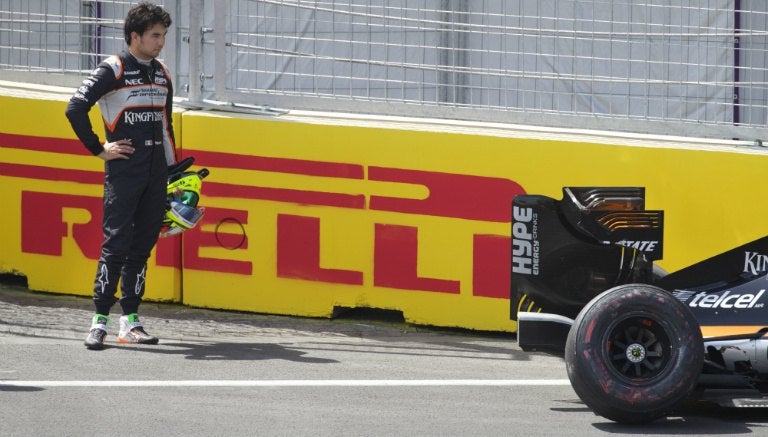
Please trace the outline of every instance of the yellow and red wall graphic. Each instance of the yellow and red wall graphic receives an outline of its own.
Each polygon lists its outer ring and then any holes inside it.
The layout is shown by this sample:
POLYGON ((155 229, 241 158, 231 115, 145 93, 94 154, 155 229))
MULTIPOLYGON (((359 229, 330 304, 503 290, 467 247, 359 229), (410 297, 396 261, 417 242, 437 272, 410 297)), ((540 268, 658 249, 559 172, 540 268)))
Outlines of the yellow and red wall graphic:
POLYGON ((236 302, 239 309, 274 313, 328 316, 334 307, 371 307, 402 310, 408 321, 437 325, 475 327, 480 319, 496 319, 483 329, 513 330, 508 314, 509 274, 509 210, 512 197, 525 191, 520 184, 509 178, 414 165, 402 160, 405 155, 369 140, 370 130, 253 119, 226 119, 200 114, 184 114, 184 152, 212 171, 202 190, 208 206, 201 227, 184 235, 184 302, 197 306, 221 306, 221 302, 236 302))
MULTIPOLYGON (((765 233, 756 219, 768 215, 766 203, 743 201, 762 192, 762 155, 755 154, 599 144, 325 124, 277 118, 185 111, 173 115, 181 156, 195 156, 196 168, 207 167, 212 173, 204 180, 202 205, 207 209, 200 226, 179 236, 161 239, 150 261, 146 299, 176 301, 196 306, 291 315, 328 317, 336 307, 369 307, 400 310, 410 323, 512 332, 516 327, 509 317, 510 241, 510 205, 512 197, 527 192, 559 197, 562 185, 638 185, 648 187, 648 208, 666 209, 665 258, 662 266, 671 271, 765 233)), ((63 114, 65 102, 0 97, 5 116, 0 121, 0 195, 4 201, 0 220, 0 271, 26 275, 31 289, 90 296, 101 239, 101 195, 104 166, 75 139, 63 114)), ((93 126, 100 126, 97 109, 93 111, 93 126)))

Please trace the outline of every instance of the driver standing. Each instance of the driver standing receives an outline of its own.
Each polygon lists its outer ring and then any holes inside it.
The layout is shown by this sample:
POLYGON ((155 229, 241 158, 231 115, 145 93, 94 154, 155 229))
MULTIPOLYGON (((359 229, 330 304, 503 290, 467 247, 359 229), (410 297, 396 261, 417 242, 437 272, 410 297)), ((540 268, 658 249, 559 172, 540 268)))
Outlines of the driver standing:
POLYGON ((89 349, 103 349, 111 307, 119 300, 115 297, 119 280, 121 287, 120 304, 122 308, 118 341, 125 343, 158 344, 158 339, 145 331, 138 317, 138 310, 145 288, 147 261, 157 241, 165 211, 167 176, 167 168, 175 162, 175 144, 171 121, 173 89, 170 76, 164 64, 156 59, 164 45, 167 31, 172 22, 169 14, 159 6, 143 2, 129 9, 124 24, 124 34, 128 50, 102 61, 70 99, 65 113, 76 135, 90 152, 105 161, 103 208, 103 229, 104 239, 95 279, 93 296, 96 310, 85 345, 89 349), (102 144, 92 127, 87 113, 97 102, 102 115, 106 132, 106 142, 102 144))

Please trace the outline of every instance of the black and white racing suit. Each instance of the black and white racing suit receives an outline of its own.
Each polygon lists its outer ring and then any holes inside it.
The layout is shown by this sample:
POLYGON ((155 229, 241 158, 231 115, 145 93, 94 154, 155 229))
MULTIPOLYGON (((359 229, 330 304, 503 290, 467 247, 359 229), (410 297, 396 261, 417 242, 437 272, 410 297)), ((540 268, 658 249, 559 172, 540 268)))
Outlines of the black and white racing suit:
POLYGON ((105 150, 89 120, 88 113, 97 102, 103 118, 108 143, 123 139, 131 139, 135 152, 127 159, 113 159, 105 162, 103 210, 103 243, 94 285, 94 297, 97 313, 107 315, 116 301, 117 282, 120 280, 122 293, 120 302, 124 315, 137 312, 145 287, 147 261, 157 241, 165 211, 167 167, 175 162, 175 144, 172 126, 172 83, 166 67, 156 59, 145 65, 129 53, 123 52, 101 62, 75 93, 68 103, 66 114, 77 136, 91 153, 97 155, 105 150))

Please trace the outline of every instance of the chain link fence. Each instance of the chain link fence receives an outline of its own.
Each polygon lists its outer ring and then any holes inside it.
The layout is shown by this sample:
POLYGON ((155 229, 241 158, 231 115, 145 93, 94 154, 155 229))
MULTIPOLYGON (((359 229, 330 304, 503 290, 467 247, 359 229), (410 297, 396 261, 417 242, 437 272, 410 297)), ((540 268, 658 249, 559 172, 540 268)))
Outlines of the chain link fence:
MULTIPOLYGON (((473 120, 750 140, 766 137, 768 72, 768 2, 753 0, 662 1, 604 0, 331 0, 327 1, 279 0, 163 1, 175 20, 163 54, 175 75, 178 95, 197 105, 213 101, 245 105, 473 120)), ((132 2, 72 0, 0 0, 0 79, 75 85, 103 58, 124 48, 121 22, 132 2)))

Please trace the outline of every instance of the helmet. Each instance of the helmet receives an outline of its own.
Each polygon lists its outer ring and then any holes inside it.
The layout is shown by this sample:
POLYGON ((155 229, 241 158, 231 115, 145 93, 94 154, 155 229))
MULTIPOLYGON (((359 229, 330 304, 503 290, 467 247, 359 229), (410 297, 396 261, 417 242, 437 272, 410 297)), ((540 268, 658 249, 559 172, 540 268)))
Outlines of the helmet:
POLYGON ((179 234, 196 226, 204 213, 204 208, 197 206, 199 201, 202 181, 209 173, 205 168, 198 171, 186 171, 194 161, 194 157, 189 157, 168 169, 168 177, 166 207, 166 211, 163 221, 160 236, 164 237, 179 234))

